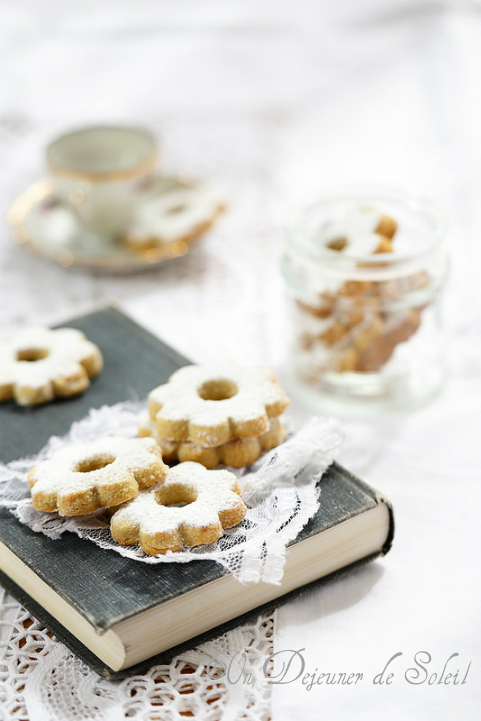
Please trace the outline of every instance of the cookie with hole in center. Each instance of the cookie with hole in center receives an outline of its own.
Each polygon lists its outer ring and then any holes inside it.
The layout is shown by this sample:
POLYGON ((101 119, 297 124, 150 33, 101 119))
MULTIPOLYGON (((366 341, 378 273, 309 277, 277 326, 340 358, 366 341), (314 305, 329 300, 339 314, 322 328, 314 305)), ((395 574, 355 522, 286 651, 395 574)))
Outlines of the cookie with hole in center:
POLYGON ((273 371, 263 366, 247 366, 226 363, 222 364, 185 366, 174 373, 167 383, 153 390, 149 395, 149 416, 155 422, 159 438, 172 441, 188 441, 203 447, 216 447, 237 439, 256 438, 269 430, 269 418, 279 416, 289 404, 289 400, 280 386, 273 371))
POLYGON ((50 401, 55 397, 64 397, 75 396, 86 390, 90 384, 90 380, 99 374, 103 366, 102 356, 97 346, 88 340, 82 332, 73 328, 50 329, 46 328, 31 328, 20 332, 11 338, 0 342, 0 401, 15 400, 19 405, 26 406, 39 405, 50 401))
POLYGON ((107 437, 90 443, 69 446, 55 453, 51 458, 41 462, 29 471, 28 480, 31 491, 33 508, 49 512, 58 511, 61 516, 73 516, 91 513, 101 508, 116 506, 136 496, 140 489, 147 487, 163 479, 169 468, 163 463, 160 448, 154 439, 144 438, 129 439, 120 437, 107 437))
POLYGON ((187 546, 191 547, 216 542, 223 534, 225 529, 237 525, 245 517, 247 509, 240 496, 241 490, 236 475, 226 470, 208 470, 200 464, 186 461, 172 468, 164 481, 141 493, 114 513, 111 519, 111 531, 113 539, 121 545, 140 544, 145 553, 150 555, 163 554, 170 550, 176 552, 187 546))
POLYGON ((160 182, 163 190, 138 206, 124 243, 134 250, 150 250, 171 244, 186 248, 210 228, 227 207, 225 201, 215 189, 200 181, 184 182, 177 179, 165 177, 160 182))

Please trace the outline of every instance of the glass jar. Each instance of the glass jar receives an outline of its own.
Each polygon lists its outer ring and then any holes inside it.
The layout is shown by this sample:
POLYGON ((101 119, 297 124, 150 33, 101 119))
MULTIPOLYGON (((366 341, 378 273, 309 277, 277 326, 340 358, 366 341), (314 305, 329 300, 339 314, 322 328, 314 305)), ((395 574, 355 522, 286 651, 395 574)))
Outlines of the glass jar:
POLYGON ((414 407, 430 399, 441 388, 445 375, 443 340, 439 308, 441 294, 448 272, 444 223, 440 213, 429 203, 400 195, 376 193, 330 198, 309 207, 286 229, 286 241, 282 261, 282 271, 289 290, 291 319, 291 335, 288 374, 293 391, 317 409, 347 415, 373 415, 384 410, 396 410, 414 407))

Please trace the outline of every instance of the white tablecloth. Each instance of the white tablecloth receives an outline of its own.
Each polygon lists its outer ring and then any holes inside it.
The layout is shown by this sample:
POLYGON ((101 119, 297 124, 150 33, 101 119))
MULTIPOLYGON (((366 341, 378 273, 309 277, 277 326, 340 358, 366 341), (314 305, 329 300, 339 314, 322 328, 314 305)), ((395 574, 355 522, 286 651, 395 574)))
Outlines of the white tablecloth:
POLYGON ((409 718, 427 720, 463 718, 478 719, 480 698, 481 588, 478 569, 481 534, 479 521, 481 446, 476 440, 481 416, 481 383, 455 378, 440 399, 410 417, 394 419, 387 423, 350 424, 351 446, 344 456, 346 464, 388 495, 394 505, 397 531, 391 553, 384 559, 346 578, 278 609, 275 641, 278 664, 289 659, 287 651, 304 648, 305 674, 315 674, 332 673, 336 685, 326 685, 327 676, 307 690, 311 679, 296 678, 301 668, 300 658, 285 676, 277 666, 273 698, 273 719, 291 719, 302 710, 303 717, 313 718, 320 707, 327 718, 382 719, 387 715, 394 720, 409 718), (363 680, 353 685, 337 685, 340 673, 363 673, 363 680), (380 684, 372 683, 391 658, 398 652, 404 654, 393 661, 380 684), (452 654, 459 654, 450 661, 441 680, 441 671, 452 654), (388 686, 385 681, 390 672, 395 673, 388 686))
MULTIPOLYGON (((42 5, 5 3, 0 6, 0 38, 8 62, 0 78, 1 198, 2 215, 15 196, 42 173, 41 151, 45 141, 64 128, 98 120, 146 122, 162 137, 165 168, 191 172, 215 181, 231 198, 230 212, 192 253, 172 264, 137 275, 108 277, 51 265, 12 245, 7 227, 2 228, 0 251, 1 332, 29 324, 60 322, 115 298, 138 320, 195 360, 234 357, 280 366, 285 345, 283 290, 277 264, 283 220, 290 209, 309 202, 332 188, 363 184, 398 187, 436 200, 448 215, 452 270, 445 306, 452 377, 444 393, 429 407, 410 416, 348 425, 353 440, 344 455, 345 464, 392 497, 399 526, 392 552, 384 560, 280 610, 275 623, 274 651, 305 648, 306 672, 363 672, 363 681, 353 686, 315 686, 308 692, 300 681, 271 685, 262 713, 276 721, 299 718, 474 719, 479 705, 480 588, 478 571, 481 393, 480 247, 481 209, 481 92, 480 7, 478 3, 419 3, 407 0, 356 2, 165 3, 67 4, 50 0, 42 5), (465 685, 410 685, 403 676, 419 650, 432 654, 431 670, 438 671, 453 652, 448 671, 472 662, 465 685), (374 686, 371 679, 398 650, 404 654, 393 661, 394 680, 390 686, 374 686)), ((244 700, 233 687, 222 717, 238 718, 244 700)))

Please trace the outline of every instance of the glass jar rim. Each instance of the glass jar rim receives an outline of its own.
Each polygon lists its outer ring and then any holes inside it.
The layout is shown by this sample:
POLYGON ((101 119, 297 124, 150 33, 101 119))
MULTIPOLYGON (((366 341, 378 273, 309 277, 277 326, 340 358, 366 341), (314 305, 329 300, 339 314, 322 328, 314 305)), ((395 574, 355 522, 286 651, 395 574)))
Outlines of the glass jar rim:
POLYGON ((314 261, 322 261, 323 265, 340 270, 345 267, 346 270, 352 269, 352 262, 358 263, 372 272, 386 267, 387 262, 392 269, 393 267, 423 263, 443 249, 446 230, 446 219, 441 210, 431 201, 416 197, 397 191, 383 191, 366 188, 362 190, 354 190, 344 193, 338 193, 327 195, 321 200, 311 204, 298 213, 286 223, 284 228, 289 247, 303 255, 307 259, 314 261), (423 247, 415 251, 371 254, 351 254, 347 252, 340 252, 322 245, 314 246, 303 232, 300 226, 311 215, 318 210, 339 203, 349 203, 360 206, 381 205, 385 202, 395 203, 414 214, 423 215, 431 222, 430 239, 423 247))

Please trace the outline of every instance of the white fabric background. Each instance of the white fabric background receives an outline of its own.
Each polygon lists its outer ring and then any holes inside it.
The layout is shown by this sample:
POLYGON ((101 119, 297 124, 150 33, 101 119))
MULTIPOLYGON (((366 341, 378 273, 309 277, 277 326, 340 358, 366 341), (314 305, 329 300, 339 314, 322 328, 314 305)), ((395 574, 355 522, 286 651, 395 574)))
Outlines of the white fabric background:
POLYGON ((370 423, 348 423, 353 443, 346 449, 345 464, 392 497, 399 525, 392 553, 383 561, 279 611, 276 621, 275 650, 306 647, 306 670, 333 671, 356 670, 371 678, 396 651, 404 651, 397 669, 406 669, 415 651, 428 650, 436 667, 455 651, 472 664, 467 684, 461 687, 410 687, 398 674, 390 688, 376 688, 366 682, 354 688, 316 687, 307 693, 298 682, 272 688, 272 721, 299 718, 475 719, 479 704, 480 628, 479 539, 481 387, 480 248, 481 208, 481 8, 479 3, 400 0, 261 2, 71 2, 0 2, 0 46, 4 68, 0 76, 0 201, 2 216, 13 198, 42 173, 41 149, 46 140, 63 128, 98 120, 146 122, 162 137, 165 167, 191 171, 217 182, 233 200, 230 212, 194 252, 167 267, 132 276, 107 277, 56 268, 12 245, 7 228, 2 227, 0 247, 1 332, 34 322, 54 323, 94 308, 109 298, 121 301, 128 312, 193 359, 206 361, 220 355, 281 364, 285 341, 282 287, 277 268, 281 225, 289 210, 334 188, 367 183, 400 187, 436 200, 448 215, 452 270, 446 301, 451 379, 444 394, 428 408, 412 415, 370 423))
MULTIPOLYGON (((277 610, 275 650, 305 648, 306 672, 363 672, 363 681, 355 686, 315 686, 308 692, 300 680, 273 686, 273 719, 291 719, 301 710, 306 718, 315 718, 320 707, 324 718, 382 719, 388 714, 393 721, 409 718, 428 720, 461 718, 474 720, 479 717, 481 628, 479 568, 480 529, 479 512, 481 498, 480 477, 481 452, 475 438, 481 415, 480 386, 456 378, 441 399, 409 418, 394 420, 387 424, 351 425, 352 445, 344 457, 347 464, 375 486, 382 489, 394 503, 397 527, 392 551, 384 560, 277 610), (414 655, 426 650, 433 658, 425 668, 439 677, 445 663, 454 652, 460 655, 449 663, 446 673, 459 671, 460 681, 472 661, 465 685, 410 685, 403 674, 415 666, 414 655), (399 651, 404 654, 391 665, 395 676, 389 687, 371 683, 390 658, 399 651)), ((286 681, 297 676, 293 669, 286 681)), ((287 653, 277 659, 287 661, 287 653)), ((423 671, 418 680, 426 679, 423 671)))

